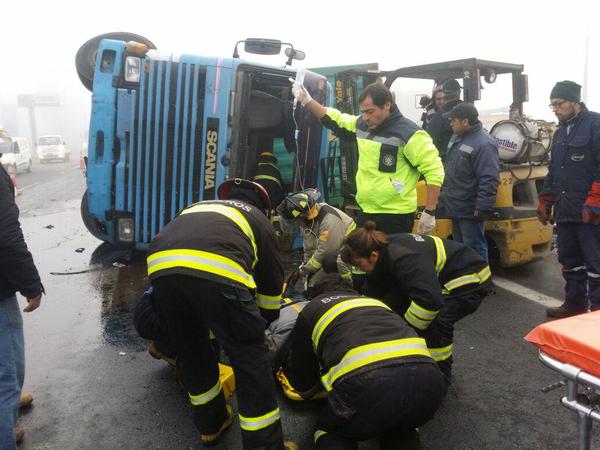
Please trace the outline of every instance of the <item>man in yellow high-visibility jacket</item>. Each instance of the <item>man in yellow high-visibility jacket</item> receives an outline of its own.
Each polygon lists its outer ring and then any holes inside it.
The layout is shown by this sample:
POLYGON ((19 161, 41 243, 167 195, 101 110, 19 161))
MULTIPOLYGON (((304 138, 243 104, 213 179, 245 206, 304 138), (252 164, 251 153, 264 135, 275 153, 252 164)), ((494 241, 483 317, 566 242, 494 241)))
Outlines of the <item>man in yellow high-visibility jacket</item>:
POLYGON ((342 113, 335 109, 325 107, 313 100, 308 92, 301 84, 295 83, 292 90, 296 100, 318 118, 324 126, 330 129, 341 139, 356 139, 358 150, 358 168, 356 176, 357 195, 356 200, 362 211, 357 220, 357 224, 361 225, 368 220, 374 220, 379 230, 389 234, 412 231, 417 204, 416 185, 422 175, 427 185, 427 199, 425 209, 418 223, 417 233, 429 234, 435 226, 435 210, 444 175, 444 169, 437 150, 428 134, 413 122, 403 116, 396 105, 391 92, 380 81, 367 86, 359 97, 361 116, 354 116, 342 113))

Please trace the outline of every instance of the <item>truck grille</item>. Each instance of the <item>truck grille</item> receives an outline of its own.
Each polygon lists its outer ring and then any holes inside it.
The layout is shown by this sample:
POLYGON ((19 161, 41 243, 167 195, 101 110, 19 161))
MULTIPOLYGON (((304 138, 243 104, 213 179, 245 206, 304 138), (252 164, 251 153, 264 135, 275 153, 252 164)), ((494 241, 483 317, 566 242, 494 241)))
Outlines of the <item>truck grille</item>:
POLYGON ((206 74, 205 67, 193 64, 158 61, 147 61, 147 68, 141 79, 139 91, 132 91, 130 110, 131 129, 126 132, 127 140, 124 175, 120 180, 123 184, 122 189, 116 188, 114 192, 123 192, 122 202, 125 211, 133 213, 135 226, 135 242, 148 243, 183 207, 200 200, 202 164, 202 130, 206 74))

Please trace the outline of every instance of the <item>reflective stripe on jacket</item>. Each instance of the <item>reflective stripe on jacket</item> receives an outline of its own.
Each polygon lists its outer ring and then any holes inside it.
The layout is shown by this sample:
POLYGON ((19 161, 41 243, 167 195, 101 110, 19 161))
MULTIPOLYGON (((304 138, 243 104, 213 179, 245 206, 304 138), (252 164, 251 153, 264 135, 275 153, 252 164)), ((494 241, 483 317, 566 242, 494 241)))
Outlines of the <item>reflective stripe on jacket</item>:
POLYGON ((365 213, 390 213, 403 214, 415 212, 417 205, 416 185, 421 174, 428 185, 441 186, 444 178, 444 170, 437 151, 429 135, 414 123, 402 116, 397 107, 393 106, 389 117, 376 129, 368 129, 361 117, 344 114, 334 108, 327 108, 327 113, 321 120, 322 124, 333 131, 339 137, 345 139, 356 138, 359 154, 356 178, 357 191, 356 198, 358 204, 365 213))
POLYGON ((320 381, 327 390, 334 389, 336 383, 349 376, 379 367, 412 361, 433 362, 425 343, 401 318, 382 302, 371 298, 351 295, 339 292, 322 295, 315 298, 303 309, 299 316, 292 334, 292 343, 291 354, 293 371, 289 374, 291 384, 301 392, 306 392, 320 381))
MULTIPOLYGON (((340 210, 325 203, 321 203, 317 205, 319 211, 316 217, 307 223, 300 224, 303 237, 304 259, 307 263, 308 273, 313 273, 321 269, 323 257, 332 253, 338 253, 346 236, 356 228, 356 224, 352 218, 340 210)), ((350 273, 352 267, 342 264, 340 275, 350 273)))
POLYGON ((151 243, 147 259, 149 279, 177 273, 204 278, 227 284, 233 284, 245 287, 252 291, 256 290, 256 299, 258 306, 265 310, 279 310, 283 283, 283 268, 273 227, 264 214, 252 206, 237 200, 200 202, 185 209, 159 232, 151 243))
POLYGON ((373 271, 367 275, 367 284, 370 295, 380 298, 394 310, 403 316, 410 325, 419 330, 425 330, 437 316, 444 303, 444 296, 450 297, 466 290, 476 289, 490 280, 491 272, 487 262, 469 247, 463 244, 433 236, 425 236, 403 233, 392 237, 387 247, 381 251, 379 259, 373 271))
POLYGON ((271 152, 262 152, 257 159, 257 164, 254 172, 253 181, 255 181, 264 187, 268 192, 272 207, 276 208, 283 199, 285 195, 278 160, 271 152))

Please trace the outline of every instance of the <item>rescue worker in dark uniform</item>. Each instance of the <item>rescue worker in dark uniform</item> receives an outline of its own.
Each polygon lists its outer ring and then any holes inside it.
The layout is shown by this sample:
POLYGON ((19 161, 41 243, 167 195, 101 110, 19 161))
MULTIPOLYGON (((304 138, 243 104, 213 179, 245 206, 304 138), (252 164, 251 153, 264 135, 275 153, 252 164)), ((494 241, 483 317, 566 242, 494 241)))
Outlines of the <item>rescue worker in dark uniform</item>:
POLYGON ((373 222, 367 222, 363 228, 359 228, 348 237, 342 252, 342 259, 366 272, 366 293, 383 301, 406 320, 420 336, 424 337, 432 356, 436 360, 449 384, 451 376, 454 323, 476 311, 483 299, 488 295, 491 285, 491 271, 486 261, 471 248, 461 243, 436 237, 404 233, 388 237, 375 229, 373 222))
POLYGON ((559 120, 559 125, 553 136, 551 151, 552 157, 539 199, 538 216, 543 224, 556 220, 558 256, 565 282, 565 301, 560 307, 547 308, 547 316, 561 318, 587 312, 590 306, 592 311, 600 310, 600 113, 590 112, 580 98, 581 86, 571 81, 563 81, 556 83, 550 94, 550 106, 559 120))
POLYGON ((453 134, 453 131, 448 119, 443 115, 453 109, 457 105, 462 102, 460 99, 460 91, 461 87, 455 79, 450 79, 443 83, 442 89, 444 96, 444 105, 439 108, 429 119, 427 130, 440 154, 440 158, 445 162, 449 142, 453 134))
POLYGON ((262 151, 259 155, 254 173, 253 180, 265 188, 273 206, 280 204, 283 199, 285 194, 281 175, 278 164, 278 159, 269 151, 262 151))
MULTIPOLYGON (((300 225, 303 240, 304 256, 303 264, 299 268, 301 275, 308 276, 308 287, 314 286, 324 274, 322 267, 322 260, 324 256, 331 253, 338 254, 344 240, 356 227, 354 220, 342 211, 325 203, 317 203, 320 196, 319 190, 311 188, 302 191, 288 194, 283 201, 277 208, 280 219, 300 225)), ((351 267, 338 258, 339 274, 351 284, 352 278, 351 267)))
POLYGON ((223 183, 218 190, 220 201, 203 201, 183 209, 151 242, 147 259, 148 273, 154 292, 156 303, 166 324, 170 339, 178 356, 182 378, 193 407, 194 419, 204 445, 213 445, 232 423, 233 415, 231 407, 227 405, 219 379, 218 361, 209 340, 209 328, 227 353, 236 376, 239 417, 244 449, 284 449, 279 413, 264 334, 267 323, 278 317, 283 281, 283 269, 274 231, 267 216, 271 209, 269 198, 263 187, 251 181, 236 179, 223 183))
POLYGON ((358 449, 356 441, 379 437, 384 448, 418 448, 418 434, 416 429, 431 419, 441 403, 444 390, 443 377, 429 353, 424 339, 419 337, 400 317, 381 301, 358 295, 346 286, 337 274, 327 274, 315 288, 316 295, 300 312, 291 334, 291 353, 284 371, 292 387, 308 400, 323 387, 328 391, 328 403, 320 415, 314 434, 315 448, 320 449, 358 449))

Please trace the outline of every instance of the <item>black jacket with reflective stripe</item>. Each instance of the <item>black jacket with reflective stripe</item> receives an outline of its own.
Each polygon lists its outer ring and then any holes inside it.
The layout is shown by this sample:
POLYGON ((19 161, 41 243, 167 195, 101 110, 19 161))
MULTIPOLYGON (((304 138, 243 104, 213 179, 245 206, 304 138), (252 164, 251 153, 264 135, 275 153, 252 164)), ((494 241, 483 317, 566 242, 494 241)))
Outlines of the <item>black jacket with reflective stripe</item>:
POLYGON ((278 164, 278 159, 272 155, 259 155, 254 175, 253 180, 265 188, 268 192, 272 207, 274 209, 282 202, 285 196, 282 179, 278 164))
MULTIPOLYGON (((292 333, 291 354, 290 366, 285 371, 292 386, 301 393, 306 393, 319 383, 320 376, 339 363, 349 350, 365 345, 409 338, 418 338, 415 332, 393 311, 382 306, 360 306, 345 310, 334 318, 326 327, 320 327, 318 346, 314 351, 313 332, 320 319, 335 308, 342 308, 349 305, 354 300, 372 302, 383 305, 374 299, 357 295, 350 295, 346 292, 330 292, 312 299, 299 315, 292 333)), ((401 363, 416 362, 434 362, 431 358, 420 355, 413 355, 376 362, 359 368, 350 373, 353 375, 380 367, 401 363)))
MULTIPOLYGON (((224 257, 238 264, 246 274, 254 279, 257 295, 281 298, 284 271, 274 230, 268 218, 257 208, 238 200, 200 202, 185 209, 159 232, 152 241, 148 253, 149 260, 158 253, 170 250, 194 250, 224 257), (255 239, 256 255, 251 240, 233 220, 222 214, 215 212, 185 212, 199 205, 207 205, 224 206, 240 213, 250 226, 255 239), (256 263, 253 268, 255 257, 256 263)), ((250 287, 209 268, 205 270, 181 266, 168 267, 151 273, 149 264, 149 279, 172 274, 184 274, 232 285, 250 287)))
MULTIPOLYGON (((433 237, 404 233, 390 236, 389 245, 381 251, 379 259, 373 271, 367 275, 367 294, 382 300, 398 313, 403 316, 412 301, 428 311, 438 311, 444 303, 443 285, 462 276, 477 273, 489 266, 487 262, 468 246, 451 240, 438 238, 443 244, 446 255, 446 262, 438 276, 436 272, 437 250, 433 237)), ((478 284, 470 284, 452 291, 450 297, 482 287, 478 284)))

